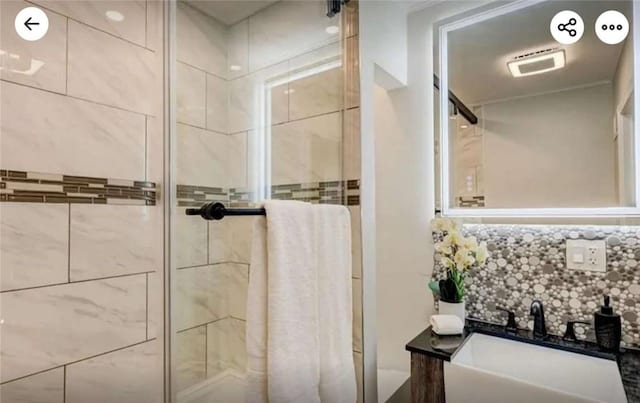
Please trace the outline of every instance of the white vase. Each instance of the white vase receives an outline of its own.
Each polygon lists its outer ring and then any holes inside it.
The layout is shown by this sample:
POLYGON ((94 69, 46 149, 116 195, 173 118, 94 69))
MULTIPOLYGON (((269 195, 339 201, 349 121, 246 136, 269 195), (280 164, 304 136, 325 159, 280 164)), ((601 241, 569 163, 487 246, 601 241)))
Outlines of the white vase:
POLYGON ((465 318, 466 314, 465 309, 465 305, 464 301, 457 303, 451 303, 445 302, 441 300, 439 303, 439 314, 444 315, 452 315, 456 316, 460 318, 463 324, 465 323, 465 318))

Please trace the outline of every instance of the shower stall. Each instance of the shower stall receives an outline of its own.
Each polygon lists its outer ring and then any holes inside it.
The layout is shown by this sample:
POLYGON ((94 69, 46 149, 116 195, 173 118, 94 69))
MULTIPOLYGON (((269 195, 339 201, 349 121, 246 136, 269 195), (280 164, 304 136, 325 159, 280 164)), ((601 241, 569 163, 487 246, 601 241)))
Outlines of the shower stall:
POLYGON ((215 201, 229 208, 253 208, 266 198, 345 205, 351 212, 353 271, 353 350, 360 402, 363 398, 362 275, 360 205, 360 78, 358 1, 125 0, 1 0, 0 13, 0 402, 76 403, 243 402, 246 364, 245 331, 248 280, 251 274, 252 217, 232 216, 216 221, 185 213, 215 201), (39 9, 29 22, 47 28, 39 41, 21 39, 17 17, 33 8, 39 9))
POLYGON ((362 358, 360 226, 360 138, 359 121, 358 2, 353 0, 330 12, 337 2, 313 1, 243 1, 187 0, 169 4, 169 98, 170 214, 169 333, 171 396, 175 402, 244 402, 246 362, 245 337, 247 287, 250 274, 252 228, 255 216, 231 216, 221 220, 206 220, 196 215, 186 215, 186 209, 200 207, 206 203, 218 202, 229 208, 251 208, 266 199, 292 200, 346 205, 351 212, 353 240, 353 353, 357 372, 359 398, 362 402, 362 358))

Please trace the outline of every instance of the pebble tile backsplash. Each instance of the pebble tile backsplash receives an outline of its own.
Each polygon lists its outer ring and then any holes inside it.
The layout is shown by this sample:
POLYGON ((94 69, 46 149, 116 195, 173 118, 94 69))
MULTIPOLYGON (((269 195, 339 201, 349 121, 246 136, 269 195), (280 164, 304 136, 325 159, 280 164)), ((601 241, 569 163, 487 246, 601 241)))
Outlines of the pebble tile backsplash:
MULTIPOLYGON (((519 327, 533 327, 529 315, 529 308, 532 301, 538 299, 544 303, 547 326, 549 333, 560 335, 564 333, 567 320, 576 319, 592 321, 594 312, 600 308, 603 295, 610 294, 615 312, 622 315, 623 345, 640 347, 640 234, 640 226, 556 226, 465 224, 463 231, 466 235, 474 235, 479 241, 486 241, 491 255, 484 267, 471 271, 467 279, 467 317, 501 323, 506 320, 505 314, 495 310, 498 305, 515 311, 519 327), (567 239, 606 239, 607 273, 570 270, 566 268, 565 244, 567 239)), ((436 254, 434 278, 440 278, 445 273, 436 254)), ((582 339, 594 331, 590 327, 587 331, 581 325, 575 329, 582 339)))

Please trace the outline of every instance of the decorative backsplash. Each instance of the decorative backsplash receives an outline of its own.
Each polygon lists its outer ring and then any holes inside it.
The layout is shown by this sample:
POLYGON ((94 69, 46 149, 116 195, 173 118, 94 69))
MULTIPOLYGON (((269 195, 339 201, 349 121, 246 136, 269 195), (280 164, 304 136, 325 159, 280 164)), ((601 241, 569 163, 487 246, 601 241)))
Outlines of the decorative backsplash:
MULTIPOLYGON (((630 226, 557 226, 465 224, 463 229, 464 235, 473 235, 479 241, 486 241, 491 255, 484 267, 470 272, 467 281, 467 317, 501 323, 507 321, 504 313, 495 310, 498 305, 514 311, 520 327, 532 326, 529 315, 531 301, 538 299, 544 303, 548 332, 559 335, 563 335, 567 320, 576 319, 592 321, 594 312, 600 308, 603 295, 610 294, 615 312, 622 316, 623 345, 640 347, 640 232, 640 227, 630 226), (566 239, 606 239, 607 269, 606 273, 570 270, 566 269, 565 252, 566 239)), ((444 274, 437 255, 435 261, 434 278, 438 278, 444 274)), ((586 337, 581 327, 576 329, 581 337, 586 337)), ((589 328, 587 334, 593 333, 593 329, 589 328)))

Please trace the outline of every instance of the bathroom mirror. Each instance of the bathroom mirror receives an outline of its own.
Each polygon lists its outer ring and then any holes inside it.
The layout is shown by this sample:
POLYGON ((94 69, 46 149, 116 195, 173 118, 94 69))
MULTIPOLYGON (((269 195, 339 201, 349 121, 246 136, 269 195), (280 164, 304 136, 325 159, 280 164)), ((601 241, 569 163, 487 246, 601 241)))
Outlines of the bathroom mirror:
MULTIPOLYGON (((438 143, 440 206, 443 214, 451 216, 638 216, 640 199, 637 129, 634 122, 638 91, 634 91, 635 62, 633 21, 634 9, 632 1, 515 1, 498 3, 444 21, 436 27, 434 44, 436 61, 435 75, 438 143), (603 26, 599 16, 609 10, 616 10, 628 20, 628 35, 617 44, 609 44, 600 39, 596 25, 603 26), (583 33, 580 38, 580 23, 562 16, 553 22, 554 16, 564 10, 572 10, 583 19, 583 33), (559 37, 565 44, 558 42, 549 29, 567 18, 559 37)), ((614 29, 624 31, 624 22, 615 22, 614 29)))

